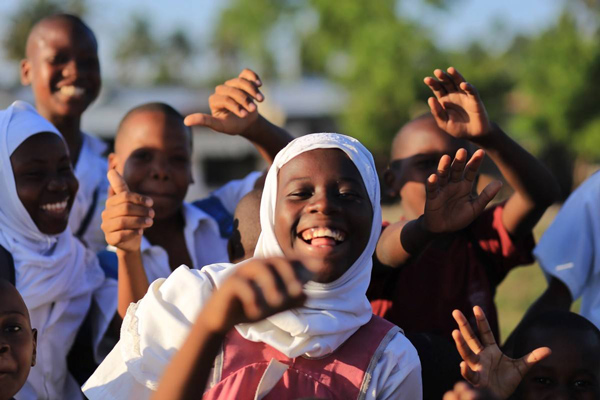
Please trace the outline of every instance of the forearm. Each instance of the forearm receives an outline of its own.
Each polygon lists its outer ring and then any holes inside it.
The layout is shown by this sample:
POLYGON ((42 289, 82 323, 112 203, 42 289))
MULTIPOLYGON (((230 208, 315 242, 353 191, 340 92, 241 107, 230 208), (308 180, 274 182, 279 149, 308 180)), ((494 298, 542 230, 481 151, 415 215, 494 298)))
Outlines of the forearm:
POLYGON ((410 257, 418 254, 438 235, 427 230, 423 224, 423 216, 405 223, 399 223, 393 224, 386 228, 382 234, 376 248, 376 255, 379 261, 383 264, 392 267, 398 267, 406 263, 410 257))
POLYGON ((160 381, 159 388, 152 398, 153 400, 166 399, 172 400, 195 399, 201 398, 206 387, 214 361, 224 337, 223 333, 215 333, 208 330, 203 322, 203 313, 201 313, 191 330, 190 334, 181 348, 172 359, 160 381))
POLYGON ((497 166, 509 185, 516 191, 506 204, 503 221, 507 230, 512 234, 517 236, 523 233, 529 233, 544 212, 558 197, 559 189, 557 182, 548 169, 533 156, 512 139, 495 124, 493 124, 492 132, 484 139, 473 142, 483 148, 497 166))
POLYGON ((242 135, 256 146, 262 157, 266 160, 268 164, 271 164, 278 152, 290 142, 293 138, 287 131, 273 124, 260 115, 259 115, 255 123, 245 132, 242 135))
POLYGON ((118 264, 118 313, 123 319, 130 304, 139 301, 147 292, 149 285, 147 277, 144 268, 140 251, 132 252, 127 252, 119 249, 117 250, 118 264))

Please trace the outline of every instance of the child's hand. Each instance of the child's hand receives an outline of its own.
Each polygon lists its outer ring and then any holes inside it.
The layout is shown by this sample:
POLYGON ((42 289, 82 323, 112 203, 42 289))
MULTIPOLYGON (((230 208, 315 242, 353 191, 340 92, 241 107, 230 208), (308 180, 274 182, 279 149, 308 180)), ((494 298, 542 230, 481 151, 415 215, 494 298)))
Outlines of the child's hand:
POLYGON ((212 115, 197 113, 187 116, 184 121, 187 126, 198 125, 205 126, 219 132, 225 133, 231 135, 242 135, 258 120, 258 115, 257 106, 254 101, 262 102, 265 98, 258 88, 263 84, 257 74, 248 69, 244 69, 238 77, 227 81, 223 84, 216 87, 215 92, 209 98, 209 105, 212 115))
POLYGON ((488 184, 478 197, 473 195, 473 187, 477 172, 485 155, 484 150, 477 150, 467 163, 467 151, 459 148, 453 161, 448 155, 443 155, 438 164, 438 172, 427 179, 426 186, 426 198, 425 209, 422 221, 424 229, 434 233, 441 233, 457 231, 467 226, 479 215, 498 192, 502 186, 501 182, 497 181, 488 184))
POLYGON ((449 391, 444 394, 443 400, 498 400, 498 398, 489 392, 474 388, 470 386, 466 383, 461 381, 455 384, 453 390, 449 391))
POLYGON ((461 329, 453 331, 452 335, 458 350, 464 361, 460 363, 461 375, 475 387, 487 389, 502 399, 508 398, 515 390, 525 375, 533 365, 551 354, 551 350, 547 347, 539 348, 519 359, 512 359, 503 354, 496 343, 484 313, 479 306, 473 308, 476 319, 481 342, 473 332, 466 318, 459 310, 455 310, 452 315, 461 329))
POLYGON ((254 259, 239 267, 212 296, 204 308, 202 314, 202 318, 205 328, 214 333, 224 334, 237 324, 262 320, 276 313, 289 309, 301 306, 306 299, 302 288, 304 283, 309 280, 311 274, 300 263, 281 258, 269 258, 267 259, 254 259))
POLYGON ((130 192, 126 182, 116 170, 112 169, 108 171, 107 177, 110 183, 109 196, 106 202, 106 207, 102 214, 102 223, 101 227, 104 232, 107 243, 127 252, 138 251, 140 248, 144 229, 149 227, 153 224, 154 211, 151 207, 153 203, 151 198, 135 193, 130 192))
POLYGON ((431 77, 426 77, 423 82, 430 87, 435 96, 428 99, 428 103, 439 127, 454 137, 475 141, 487 135, 492 129, 485 107, 475 87, 468 83, 455 68, 451 67, 445 72, 437 68, 434 73, 437 80, 431 77))

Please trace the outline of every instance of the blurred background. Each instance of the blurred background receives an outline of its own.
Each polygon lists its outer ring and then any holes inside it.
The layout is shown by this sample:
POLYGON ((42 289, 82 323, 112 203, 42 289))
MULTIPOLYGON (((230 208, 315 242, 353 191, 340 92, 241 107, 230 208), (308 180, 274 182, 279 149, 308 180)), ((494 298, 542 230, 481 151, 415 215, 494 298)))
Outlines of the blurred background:
MULTIPOLYGON (((600 165, 600 0, 505 0, 501 2, 474 0, 211 0, 150 2, 143 0, 12 0, 0 2, 2 40, 0 52, 0 106, 5 107, 17 98, 32 101, 31 89, 20 86, 19 69, 29 28, 43 16, 60 11, 80 15, 97 35, 104 88, 95 104, 83 116, 83 129, 110 142, 121 118, 130 108, 148 101, 165 101, 184 113, 208 112, 208 98, 216 85, 237 75, 245 66, 253 69, 261 76, 266 100, 259 109, 269 120, 286 127, 295 135, 318 131, 339 131, 358 138, 372 150, 381 169, 385 168, 392 138, 402 124, 427 110, 428 89, 422 82, 436 68, 456 67, 479 91, 492 119, 551 169, 561 184, 563 199, 600 165)), ((195 199, 231 179, 263 166, 252 146, 243 139, 216 134, 204 129, 195 129, 194 162, 195 185, 188 196, 195 199)), ((545 281, 536 265, 512 272, 497 293, 503 338, 510 332, 532 300, 545 289, 545 281)), ((543 218, 535 232, 539 237, 556 213, 556 206, 543 218)), ((385 217, 392 220, 402 211, 392 204, 385 209, 385 217)))

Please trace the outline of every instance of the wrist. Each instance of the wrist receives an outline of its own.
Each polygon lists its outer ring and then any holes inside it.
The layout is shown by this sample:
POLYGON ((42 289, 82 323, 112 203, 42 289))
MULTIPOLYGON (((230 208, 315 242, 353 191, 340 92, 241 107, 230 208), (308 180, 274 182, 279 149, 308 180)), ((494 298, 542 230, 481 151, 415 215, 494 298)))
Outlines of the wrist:
POLYGON ((476 145, 487 151, 497 148, 499 144, 506 135, 499 126, 499 125, 494 122, 490 122, 487 132, 483 135, 476 137, 472 138, 470 141, 476 145))
POLYGON ((264 126, 267 122, 262 115, 258 114, 255 120, 244 129, 239 135, 243 137, 250 141, 254 142, 256 137, 258 136, 260 132, 264 130, 264 126))

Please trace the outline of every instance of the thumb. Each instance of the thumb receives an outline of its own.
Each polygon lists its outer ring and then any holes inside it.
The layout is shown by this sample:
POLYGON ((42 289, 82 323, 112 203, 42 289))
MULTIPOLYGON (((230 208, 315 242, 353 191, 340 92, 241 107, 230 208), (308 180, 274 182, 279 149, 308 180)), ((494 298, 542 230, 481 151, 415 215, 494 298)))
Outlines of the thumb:
POLYGON ((475 215, 479 215, 484 210, 487 205, 498 193, 502 187, 502 181, 493 181, 487 185, 479 195, 473 202, 473 206, 475 215))
POLYGON ((108 170, 107 177, 109 181, 110 186, 114 194, 118 194, 122 192, 129 192, 129 189, 125 181, 119 173, 114 169, 108 170))
POLYGON ((519 360, 519 369, 521 376, 525 375, 533 365, 549 356, 552 352, 550 348, 546 347, 542 347, 534 350, 520 359, 519 360))
POLYGON ((193 114, 189 115, 185 118, 184 123, 187 126, 194 126, 196 125, 203 126, 219 131, 222 124, 221 121, 208 114, 198 113, 193 114))

